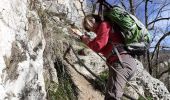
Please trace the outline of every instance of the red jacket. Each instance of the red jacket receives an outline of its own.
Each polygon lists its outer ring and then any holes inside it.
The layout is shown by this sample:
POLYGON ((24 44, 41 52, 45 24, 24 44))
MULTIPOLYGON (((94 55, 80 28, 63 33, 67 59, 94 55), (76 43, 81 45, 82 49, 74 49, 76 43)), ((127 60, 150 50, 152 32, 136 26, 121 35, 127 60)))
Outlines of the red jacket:
MULTIPOLYGON (((108 41, 112 41, 114 43, 123 43, 123 38, 120 32, 113 31, 112 28, 112 27, 108 22, 104 21, 102 22, 101 22, 95 30, 96 30, 95 32, 97 36, 96 37, 94 40, 90 41, 87 45, 94 51, 98 53, 100 53, 104 55, 106 57, 107 57, 113 48, 113 46, 110 42, 109 44, 108 41)), ((114 56, 106 60, 110 60, 109 61, 111 60, 112 62, 118 60, 117 56, 114 56)))

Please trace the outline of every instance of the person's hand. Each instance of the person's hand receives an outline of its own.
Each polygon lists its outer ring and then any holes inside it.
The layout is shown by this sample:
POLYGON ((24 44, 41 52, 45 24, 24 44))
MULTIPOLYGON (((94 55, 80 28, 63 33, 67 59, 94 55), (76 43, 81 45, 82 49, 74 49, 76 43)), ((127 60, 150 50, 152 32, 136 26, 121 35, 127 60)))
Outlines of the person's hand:
POLYGON ((89 37, 85 35, 82 35, 81 38, 82 42, 86 44, 88 44, 90 41, 89 37))
POLYGON ((83 34, 77 29, 73 28, 69 28, 69 30, 70 32, 76 34, 74 35, 82 36, 83 34))
POLYGON ((89 37, 81 33, 78 29, 74 28, 69 28, 70 33, 74 33, 76 35, 80 37, 83 43, 88 44, 90 41, 89 37))

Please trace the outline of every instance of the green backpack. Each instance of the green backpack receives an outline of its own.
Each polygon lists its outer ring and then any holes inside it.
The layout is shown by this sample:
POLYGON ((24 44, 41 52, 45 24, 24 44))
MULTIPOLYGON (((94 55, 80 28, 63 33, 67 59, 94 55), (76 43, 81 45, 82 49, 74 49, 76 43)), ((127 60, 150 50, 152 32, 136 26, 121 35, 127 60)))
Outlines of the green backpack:
POLYGON ((118 6, 115 6, 110 9, 106 11, 103 12, 103 16, 105 20, 109 20, 112 24, 115 24, 119 26, 122 34, 124 38, 124 43, 127 50, 132 53, 137 55, 142 54, 149 48, 150 42, 150 35, 148 31, 145 27, 136 17, 131 14, 130 14, 122 8, 118 6))

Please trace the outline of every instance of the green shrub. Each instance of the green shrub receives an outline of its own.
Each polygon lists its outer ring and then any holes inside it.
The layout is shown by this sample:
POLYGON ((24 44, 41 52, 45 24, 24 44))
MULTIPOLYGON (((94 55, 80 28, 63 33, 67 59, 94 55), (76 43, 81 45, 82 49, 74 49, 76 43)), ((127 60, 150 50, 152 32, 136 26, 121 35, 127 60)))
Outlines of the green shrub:
MULTIPOLYGON (((147 97, 146 96, 147 100, 153 100, 153 98, 151 97, 147 97)), ((141 95, 138 100, 145 100, 141 95)))
POLYGON ((106 82, 107 82, 107 81, 109 74, 107 70, 106 70, 102 72, 101 72, 99 76, 101 80, 102 80, 106 82))
POLYGON ((59 60, 55 63, 54 62, 57 73, 59 83, 56 83, 52 82, 49 89, 48 90, 48 96, 49 100, 75 100, 79 99, 77 97, 78 93, 78 89, 74 83, 71 78, 71 76, 65 65, 59 60))
POLYGON ((51 85, 48 91, 48 93, 50 100, 77 100, 75 95, 74 92, 73 87, 72 89, 72 84, 67 80, 63 80, 63 83, 62 81, 63 84, 51 83, 51 85))
POLYGON ((101 79, 100 80, 96 79, 97 80, 94 80, 93 84, 94 88, 98 90, 104 94, 106 89, 106 85, 108 76, 108 71, 106 70, 102 72, 101 71, 100 75, 97 76, 101 79))

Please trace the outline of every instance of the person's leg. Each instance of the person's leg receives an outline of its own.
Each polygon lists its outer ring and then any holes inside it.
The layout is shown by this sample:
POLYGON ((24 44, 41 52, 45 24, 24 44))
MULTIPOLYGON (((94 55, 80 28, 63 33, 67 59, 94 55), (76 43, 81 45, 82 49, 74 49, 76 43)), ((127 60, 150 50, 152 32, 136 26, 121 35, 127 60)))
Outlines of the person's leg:
MULTIPOLYGON (((118 74, 110 67, 109 68, 109 77, 108 79, 106 92, 105 96, 105 100, 120 100, 121 96, 122 98, 123 92, 123 88, 125 87, 126 83, 126 81, 118 74)), ((136 68, 136 63, 134 58, 133 58, 129 55, 126 55, 122 56, 122 58, 123 64, 125 68, 121 68, 123 67, 119 64, 121 63, 115 62, 113 65, 114 68, 120 73, 121 73, 124 78, 128 80, 132 75, 135 72, 136 68)))

